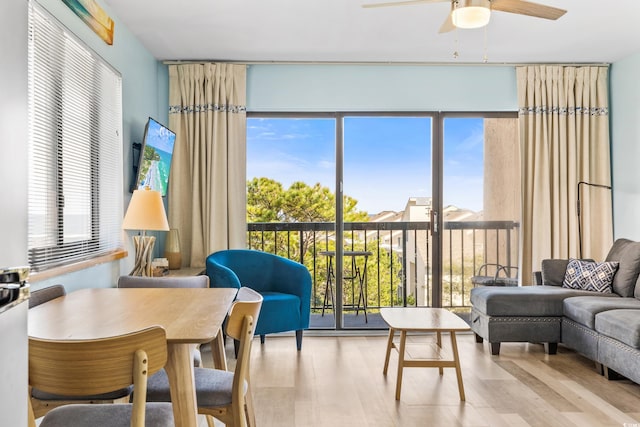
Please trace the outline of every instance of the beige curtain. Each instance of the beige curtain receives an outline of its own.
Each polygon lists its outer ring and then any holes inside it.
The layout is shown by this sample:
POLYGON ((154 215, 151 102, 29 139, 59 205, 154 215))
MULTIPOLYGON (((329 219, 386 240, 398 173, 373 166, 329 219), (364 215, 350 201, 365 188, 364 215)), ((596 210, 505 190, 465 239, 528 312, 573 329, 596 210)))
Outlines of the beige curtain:
POLYGON ((177 133, 170 176, 168 203, 170 227, 179 229, 183 266, 203 267, 206 256, 219 249, 246 248, 246 65, 207 63, 169 65, 169 127, 177 133))
MULTIPOLYGON (((523 188, 522 192, 523 202, 521 266, 523 278, 531 277, 531 271, 539 270, 542 259, 580 257, 577 205, 579 182, 607 186, 611 184, 608 102, 608 68, 604 66, 588 67, 538 66, 517 67, 517 78, 522 157, 523 188)), ((580 184, 580 223, 582 247, 582 257, 602 261, 613 242, 611 190, 593 185, 580 184)))

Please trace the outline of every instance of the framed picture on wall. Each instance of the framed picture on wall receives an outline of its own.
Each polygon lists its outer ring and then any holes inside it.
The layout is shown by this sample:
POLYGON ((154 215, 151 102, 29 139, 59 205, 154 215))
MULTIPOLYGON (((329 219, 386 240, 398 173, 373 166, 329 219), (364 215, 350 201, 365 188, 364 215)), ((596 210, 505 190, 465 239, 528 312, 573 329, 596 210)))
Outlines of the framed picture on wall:
POLYGON ((114 27, 114 23, 113 21, 95 0, 61 0, 78 16, 103 40, 109 45, 113 45, 114 27))

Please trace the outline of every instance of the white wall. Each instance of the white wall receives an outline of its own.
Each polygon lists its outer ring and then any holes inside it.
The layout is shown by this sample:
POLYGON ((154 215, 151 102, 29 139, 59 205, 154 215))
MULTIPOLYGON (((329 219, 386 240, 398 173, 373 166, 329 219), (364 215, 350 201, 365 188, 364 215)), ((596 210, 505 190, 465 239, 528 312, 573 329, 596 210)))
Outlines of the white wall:
POLYGON ((26 193, 27 183, 27 96, 27 62, 26 58, 28 29, 26 0, 3 0, 0 9, 0 43, 2 55, 2 65, 0 69, 0 129, 0 158, 2 162, 0 169, 0 239, 3 243, 0 247, 0 266, 27 265, 27 219, 26 215, 27 205, 26 193))
MULTIPOLYGON (((0 257, 0 267, 7 265, 27 265, 27 246, 25 237, 27 232, 26 208, 27 162, 27 63, 25 55, 27 43, 27 14, 24 0, 3 0, 0 4, 0 52, 2 52, 2 64, 0 68, 0 156, 2 160, 0 167, 0 257)), ((26 302, 1 314, 0 351, 0 397, 1 425, 19 426, 26 425, 27 417, 27 407, 28 381, 26 357, 27 350, 26 313, 26 302)))
POLYGON ((267 112, 282 111, 290 112, 301 111, 454 111, 517 111, 516 74, 513 66, 433 66, 339 65, 250 65, 247 74, 247 111, 267 112))
MULTIPOLYGON (((2 65, 0 74, 0 157, 3 161, 0 170, 0 238, 4 243, 0 246, 0 266, 27 264, 27 46, 27 0, 1 0, 0 5, 0 38, 2 45, 2 65)), ((125 209, 130 198, 129 187, 132 172, 131 161, 131 143, 141 141, 146 119, 150 116, 167 123, 168 83, 166 67, 155 59, 108 9, 103 2, 99 2, 115 21, 114 45, 110 46, 106 44, 60 0, 39 0, 40 4, 116 69, 121 73, 123 80, 123 151, 124 155, 123 192, 125 209)), ((62 283, 70 290, 83 287, 112 287, 120 274, 127 274, 133 262, 130 238, 125 236, 130 256, 126 260, 105 264, 79 272, 32 284, 33 289, 55 283, 62 283)))
POLYGON ((614 233, 616 238, 624 237, 640 241, 640 170, 638 166, 640 159, 640 54, 639 53, 612 64, 610 76, 611 86, 611 132, 612 150, 614 233))

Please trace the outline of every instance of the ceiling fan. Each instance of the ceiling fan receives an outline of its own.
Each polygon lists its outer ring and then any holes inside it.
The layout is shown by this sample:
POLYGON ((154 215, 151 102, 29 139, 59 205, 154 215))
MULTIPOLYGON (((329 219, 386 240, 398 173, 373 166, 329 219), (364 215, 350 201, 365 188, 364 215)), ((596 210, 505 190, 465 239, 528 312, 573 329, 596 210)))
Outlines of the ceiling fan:
POLYGON ((431 3, 451 1, 451 12, 448 16, 440 29, 440 33, 448 32, 458 28, 477 28, 482 27, 488 24, 492 10, 513 13, 552 20, 556 20, 565 14, 566 10, 527 1, 523 0, 407 0, 403 1, 382 3, 372 3, 363 5, 364 8, 370 8, 411 5, 425 3, 431 3))

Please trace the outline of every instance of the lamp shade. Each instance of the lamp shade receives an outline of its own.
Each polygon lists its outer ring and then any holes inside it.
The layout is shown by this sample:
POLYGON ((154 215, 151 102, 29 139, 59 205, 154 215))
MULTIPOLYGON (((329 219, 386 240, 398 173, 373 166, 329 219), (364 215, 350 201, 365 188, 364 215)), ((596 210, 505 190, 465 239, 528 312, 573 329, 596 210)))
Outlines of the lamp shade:
POLYGON ((487 25, 490 21, 491 7, 489 0, 459 0, 452 3, 452 22, 457 27, 467 29, 479 28, 487 25))
POLYGON ((169 226, 161 194, 159 191, 145 189, 143 190, 134 190, 131 200, 124 217, 122 227, 126 230, 152 230, 169 231, 169 226))

